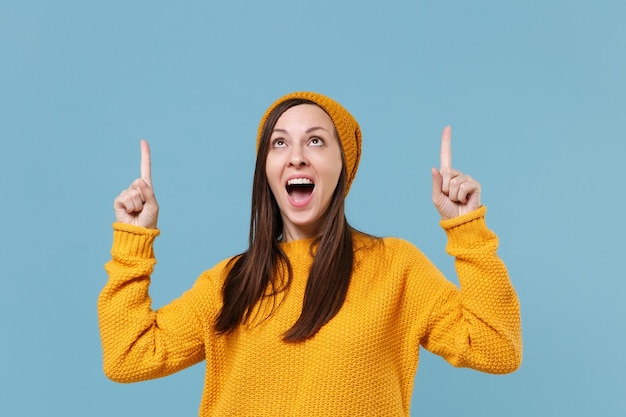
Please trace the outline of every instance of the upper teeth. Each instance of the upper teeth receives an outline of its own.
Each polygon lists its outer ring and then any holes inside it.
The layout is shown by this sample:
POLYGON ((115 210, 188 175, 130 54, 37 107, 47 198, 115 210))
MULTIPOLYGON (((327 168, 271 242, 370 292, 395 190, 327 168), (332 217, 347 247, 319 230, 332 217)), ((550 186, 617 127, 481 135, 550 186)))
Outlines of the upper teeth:
POLYGON ((290 179, 287 184, 290 185, 296 185, 309 184, 313 184, 313 183, 310 179, 304 178, 293 178, 295 179, 290 179))

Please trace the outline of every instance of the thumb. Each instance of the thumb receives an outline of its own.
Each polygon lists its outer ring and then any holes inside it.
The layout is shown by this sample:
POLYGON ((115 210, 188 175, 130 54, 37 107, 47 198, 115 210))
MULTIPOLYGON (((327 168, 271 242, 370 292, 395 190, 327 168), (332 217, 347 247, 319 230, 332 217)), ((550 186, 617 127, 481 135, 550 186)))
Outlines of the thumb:
POLYGON ((443 182, 443 178, 441 174, 435 167, 431 168, 432 180, 432 201, 436 204, 440 201, 443 193, 442 188, 443 182))
POLYGON ((144 204, 151 204, 156 203, 156 199, 154 191, 151 184, 145 180, 140 179, 138 182, 139 188, 144 201, 144 204))

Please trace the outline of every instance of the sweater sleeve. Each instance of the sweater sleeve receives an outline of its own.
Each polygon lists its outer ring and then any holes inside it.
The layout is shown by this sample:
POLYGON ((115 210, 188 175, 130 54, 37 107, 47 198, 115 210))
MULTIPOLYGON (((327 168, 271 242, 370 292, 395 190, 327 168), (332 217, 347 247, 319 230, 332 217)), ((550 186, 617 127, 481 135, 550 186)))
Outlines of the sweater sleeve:
POLYGON ((448 235, 447 253, 455 257, 455 267, 460 281, 460 289, 450 285, 439 294, 430 314, 428 336, 422 343, 426 349, 441 356, 454 366, 471 368, 486 372, 499 374, 513 372, 521 365, 522 349, 521 324, 519 302, 514 289, 510 281, 506 267, 497 254, 498 239, 494 233, 487 228, 484 218, 486 207, 453 219, 442 221, 441 225, 448 235))
POLYGON ((153 251, 153 243, 159 231, 114 222, 114 235, 111 260, 105 266, 109 278, 98 299, 98 313, 103 355, 104 371, 107 377, 117 382, 132 382, 166 376, 198 362, 204 359, 203 327, 193 306, 194 292, 195 287, 168 305, 156 311, 152 310, 150 297, 148 291, 150 276, 156 262, 153 251))

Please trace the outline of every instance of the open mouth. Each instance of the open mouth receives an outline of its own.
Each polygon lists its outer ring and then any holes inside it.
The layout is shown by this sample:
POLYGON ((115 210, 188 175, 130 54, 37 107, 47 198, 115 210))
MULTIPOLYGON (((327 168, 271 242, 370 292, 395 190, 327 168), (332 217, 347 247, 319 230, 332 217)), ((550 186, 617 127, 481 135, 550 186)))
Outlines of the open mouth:
POLYGON ((315 186, 313 182, 309 179, 305 178, 295 178, 289 180, 286 185, 286 190, 291 199, 296 202, 300 202, 304 201, 310 197, 312 193, 315 186))

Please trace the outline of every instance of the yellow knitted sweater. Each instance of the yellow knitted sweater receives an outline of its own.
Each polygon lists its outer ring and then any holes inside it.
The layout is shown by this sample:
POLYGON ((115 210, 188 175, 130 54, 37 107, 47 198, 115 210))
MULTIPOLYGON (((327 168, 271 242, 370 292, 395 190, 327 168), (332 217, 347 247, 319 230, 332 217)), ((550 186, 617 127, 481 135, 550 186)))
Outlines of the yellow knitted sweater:
POLYGON ((158 231, 115 223, 112 260, 105 265, 110 277, 97 302, 106 376, 115 381, 131 382, 166 376, 201 361, 206 360, 205 380, 199 415, 208 416, 408 416, 420 345, 444 358, 454 366, 469 367, 491 373, 513 372, 521 363, 521 331, 518 299, 508 277, 506 267, 496 254, 497 238, 484 224, 485 208, 461 217, 441 222, 448 236, 447 251, 454 256, 461 289, 450 283, 420 251, 408 242, 394 238, 375 239, 355 233, 355 259, 352 279, 345 303, 338 314, 311 339, 300 343, 284 343, 281 337, 299 317, 311 259, 309 252, 310 240, 294 241, 282 245, 293 267, 293 283, 283 299, 277 302, 269 319, 262 320, 273 306, 258 307, 256 319, 225 336, 217 336, 213 328, 215 318, 221 307, 221 287, 227 271, 225 260, 202 274, 191 289, 163 308, 153 312, 148 292, 149 278, 155 263, 152 246, 158 231))

